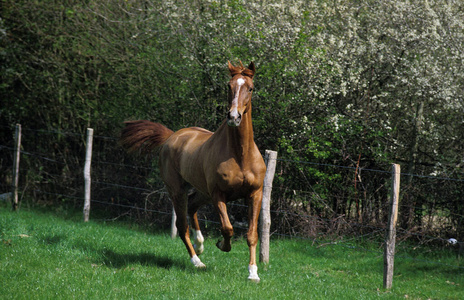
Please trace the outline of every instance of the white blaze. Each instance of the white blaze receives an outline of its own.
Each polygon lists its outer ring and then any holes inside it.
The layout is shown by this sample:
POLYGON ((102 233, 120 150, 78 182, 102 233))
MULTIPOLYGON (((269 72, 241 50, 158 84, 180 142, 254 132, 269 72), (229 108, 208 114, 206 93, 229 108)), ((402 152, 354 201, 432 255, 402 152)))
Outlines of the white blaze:
POLYGON ((238 100, 241 86, 245 83, 245 80, 243 78, 239 78, 238 80, 237 78, 237 91, 236 91, 234 99, 232 101, 230 116, 235 119, 239 117, 238 108, 238 100))

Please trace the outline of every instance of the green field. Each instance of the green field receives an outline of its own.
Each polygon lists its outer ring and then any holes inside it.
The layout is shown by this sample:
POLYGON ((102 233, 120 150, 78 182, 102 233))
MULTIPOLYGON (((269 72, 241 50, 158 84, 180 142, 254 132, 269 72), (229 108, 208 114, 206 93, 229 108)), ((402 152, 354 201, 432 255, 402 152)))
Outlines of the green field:
MULTIPOLYGON (((218 238, 207 239, 202 260, 207 266, 207 271, 196 271, 190 263, 181 239, 171 240, 166 232, 152 230, 122 222, 93 221, 83 224, 80 215, 63 211, 48 212, 24 209, 16 213, 3 205, 0 209, 0 294, 2 299, 161 299, 391 299, 464 299, 464 269, 457 267, 458 261, 453 255, 439 264, 397 257, 393 287, 389 292, 382 288, 383 257, 379 254, 379 245, 370 245, 374 251, 362 251, 336 245, 317 247, 307 240, 276 239, 271 241, 270 262, 267 266, 259 265, 260 284, 246 282, 248 253, 245 239, 241 238, 235 240, 231 253, 222 253, 214 245, 218 238)), ((431 258, 437 260, 435 253, 431 258)))

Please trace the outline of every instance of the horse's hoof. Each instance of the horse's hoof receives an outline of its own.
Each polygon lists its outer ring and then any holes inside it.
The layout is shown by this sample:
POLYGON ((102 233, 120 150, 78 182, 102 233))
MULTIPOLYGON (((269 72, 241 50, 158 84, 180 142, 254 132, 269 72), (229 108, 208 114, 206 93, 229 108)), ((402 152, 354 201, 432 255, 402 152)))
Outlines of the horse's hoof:
POLYGON ((225 245, 224 241, 219 240, 216 244, 217 248, 219 248, 221 251, 225 252, 229 252, 231 251, 231 247, 229 243, 229 246, 225 246, 225 245))
POLYGON ((195 232, 194 230, 194 240, 195 242, 193 246, 196 253, 198 255, 202 254, 204 250, 204 238, 200 230, 196 230, 195 232))
POLYGON ((248 280, 251 282, 255 283, 259 283, 260 282, 260 278, 259 277, 255 278, 248 277, 248 280))
POLYGON ((216 247, 220 249, 221 251, 222 249, 223 241, 219 240, 216 244, 216 247))
POLYGON ((203 245, 197 246, 195 243, 193 246, 195 251, 197 255, 201 255, 204 251, 204 247, 203 245))
POLYGON ((199 259, 197 255, 194 255, 191 259, 192 264, 198 269, 206 269, 206 265, 202 263, 200 259, 199 259))
POLYGON ((248 280, 255 283, 259 283, 260 281, 260 279, 257 273, 257 266, 255 265, 249 265, 248 267, 249 273, 248 280))

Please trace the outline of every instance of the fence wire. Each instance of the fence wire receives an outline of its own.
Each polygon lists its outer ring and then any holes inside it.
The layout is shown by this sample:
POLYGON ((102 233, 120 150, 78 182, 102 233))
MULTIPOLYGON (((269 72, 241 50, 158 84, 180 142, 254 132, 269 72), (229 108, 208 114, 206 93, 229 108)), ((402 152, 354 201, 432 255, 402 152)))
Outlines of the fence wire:
MULTIPOLYGON (((95 186, 108 186, 113 192, 109 194, 100 193, 96 198, 92 198, 91 202, 107 208, 111 206, 125 209, 170 216, 172 212, 172 207, 166 196, 166 192, 152 186, 135 186, 121 182, 106 181, 104 177, 112 179, 118 174, 112 174, 113 169, 109 169, 110 175, 97 171, 97 179, 92 179, 92 185, 95 193, 95 186), (120 199, 116 190, 133 191, 139 192, 138 197, 146 199, 145 203, 149 202, 148 197, 155 194, 163 198, 165 210, 142 207, 122 201, 107 201, 111 199, 120 199)), ((347 219, 343 215, 336 218, 329 218, 312 214, 306 214, 299 211, 293 211, 277 209, 271 209, 271 215, 281 219, 290 216, 308 220, 314 223, 343 225, 352 228, 352 232, 365 230, 365 233, 347 238, 343 236, 327 237, 322 238, 305 236, 297 232, 292 233, 273 231, 272 235, 276 237, 291 238, 311 241, 318 247, 344 247, 351 250, 371 252, 379 255, 383 253, 381 249, 373 250, 359 246, 359 241, 368 239, 377 241, 381 241, 386 231, 385 226, 374 224, 367 224, 347 219)), ((44 149, 33 149, 33 145, 28 145, 26 151, 24 148, 20 151, 23 156, 39 160, 34 162, 28 161, 27 165, 30 169, 20 168, 21 176, 29 172, 34 173, 32 168, 36 168, 35 173, 42 174, 42 178, 35 178, 43 185, 44 176, 67 181, 83 182, 81 176, 83 165, 83 157, 72 162, 68 161, 63 153, 57 153, 64 160, 50 157, 44 149), (71 165, 75 170, 69 174, 61 174, 45 170, 46 166, 38 161, 59 165, 58 170, 65 166, 71 165), (78 179, 72 174, 79 174, 78 179)), ((148 159, 143 162, 147 165, 137 165, 129 163, 108 161, 104 157, 100 157, 91 163, 125 170, 130 169, 143 173, 138 178, 143 178, 154 171, 148 159)), ((80 195, 81 191, 71 187, 72 193, 65 193, 55 190, 46 190, 34 187, 29 183, 23 183, 22 191, 23 195, 29 192, 66 199, 71 199, 83 202, 84 198, 80 195)), ((398 228, 397 232, 398 236, 411 236, 421 239, 441 243, 444 247, 464 248, 464 241, 457 241, 451 246, 449 237, 434 236, 424 232, 411 231, 398 228)), ((390 175, 391 171, 327 164, 282 158, 278 158, 277 162, 315 166, 319 168, 326 167, 353 171, 372 172, 390 175)), ((24 128, 24 131, 36 134, 63 135, 74 138, 79 138, 81 143, 85 138, 84 134, 54 130, 39 130, 24 128)), ((413 257, 400 252, 395 256, 398 258, 464 269, 462 265, 453 265, 442 262, 413 257)), ((276 189, 287 190, 295 194, 305 194, 320 201, 325 201, 311 185, 311 191, 289 189, 278 185, 276 189)), ((464 182, 462 179, 403 173, 400 175, 440 181, 464 182)), ((235 210, 243 212, 248 206, 238 203, 231 203, 227 205, 233 215, 235 210)), ((95 135, 94 139, 103 143, 108 142, 114 143, 118 138, 95 135)), ((205 224, 221 224, 217 220, 199 217, 199 220, 205 224)), ((235 229, 246 230, 246 223, 237 221, 233 224, 235 229)), ((2 181, 0 194, 7 194, 10 186, 2 181)), ((7 145, 0 145, 0 151, 13 152, 14 148, 7 145)), ((419 211, 428 209, 416 206, 407 206, 408 208, 419 211)), ((464 218, 464 215, 450 211, 449 214, 464 218)), ((66 187, 59 190, 66 190, 66 187)), ((53 183, 57 184, 57 180, 53 183)))

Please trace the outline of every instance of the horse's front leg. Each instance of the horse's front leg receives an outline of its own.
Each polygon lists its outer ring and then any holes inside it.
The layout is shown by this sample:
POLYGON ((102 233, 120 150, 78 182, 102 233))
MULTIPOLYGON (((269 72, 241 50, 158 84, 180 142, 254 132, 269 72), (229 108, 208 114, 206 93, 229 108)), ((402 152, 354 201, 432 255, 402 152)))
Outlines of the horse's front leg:
POLYGON ((248 218, 249 226, 247 234, 247 241, 249 248, 250 255, 250 259, 248 268, 249 272, 249 276, 248 279, 255 282, 259 282, 260 279, 257 273, 256 253, 256 249, 258 241, 258 226, 259 214, 261 209, 262 199, 262 188, 250 195, 248 199, 248 218))
POLYGON ((216 245, 221 251, 228 252, 231 250, 231 238, 233 235, 233 228, 231 224, 227 213, 227 209, 225 199, 226 201, 225 195, 221 192, 214 193, 212 198, 213 202, 215 208, 220 217, 221 225, 221 232, 224 239, 222 241, 218 241, 216 245))

